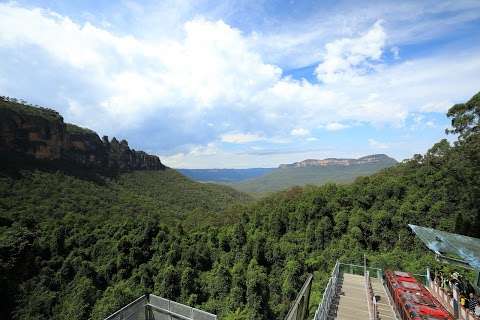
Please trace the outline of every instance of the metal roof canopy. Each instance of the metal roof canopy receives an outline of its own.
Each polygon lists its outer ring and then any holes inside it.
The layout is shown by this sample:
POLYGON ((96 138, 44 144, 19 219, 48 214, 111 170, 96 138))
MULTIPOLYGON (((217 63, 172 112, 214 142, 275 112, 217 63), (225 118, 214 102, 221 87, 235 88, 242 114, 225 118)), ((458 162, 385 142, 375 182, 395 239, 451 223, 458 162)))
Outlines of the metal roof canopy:
POLYGON ((409 226, 412 230, 425 244, 429 249, 436 253, 437 257, 446 261, 459 264, 465 267, 480 270, 480 239, 470 237, 429 228, 409 224, 409 226))

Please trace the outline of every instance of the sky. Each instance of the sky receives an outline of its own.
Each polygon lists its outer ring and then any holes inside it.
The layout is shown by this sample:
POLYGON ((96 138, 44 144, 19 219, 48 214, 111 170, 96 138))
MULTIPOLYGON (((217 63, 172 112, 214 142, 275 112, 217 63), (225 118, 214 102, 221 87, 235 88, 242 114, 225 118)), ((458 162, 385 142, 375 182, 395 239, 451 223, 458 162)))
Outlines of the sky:
POLYGON ((480 0, 372 1, 283 1, 279 0, 213 1, 196 0, 188 1, 31 0, 27 1, 0 1, 0 94, 56 109, 64 116, 65 121, 93 129, 99 134, 128 140, 131 148, 158 155, 166 165, 177 168, 231 168, 272 167, 309 158, 355 157, 384 152, 400 161, 426 151, 435 143, 445 137, 445 130, 450 124, 444 113, 454 104, 466 101, 480 90, 480 0))

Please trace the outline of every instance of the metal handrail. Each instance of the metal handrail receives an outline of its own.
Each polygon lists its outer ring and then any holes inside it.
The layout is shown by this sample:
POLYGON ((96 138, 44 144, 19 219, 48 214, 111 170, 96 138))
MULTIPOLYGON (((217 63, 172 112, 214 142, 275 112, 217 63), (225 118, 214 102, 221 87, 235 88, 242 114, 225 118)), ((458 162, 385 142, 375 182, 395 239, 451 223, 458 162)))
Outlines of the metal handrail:
POLYGON ((369 271, 365 271, 365 286, 368 304, 368 308, 369 316, 370 320, 377 320, 378 317, 377 308, 375 296, 374 296, 369 274, 369 271))
POLYGON ((143 295, 106 318, 103 320, 120 320, 143 319, 145 320, 154 319, 153 311, 161 313, 168 316, 169 319, 189 320, 204 319, 216 320, 217 316, 202 310, 198 309, 176 302, 151 294, 147 295, 143 295), (179 313, 179 308, 186 310, 188 314, 183 314, 179 313))
POLYGON ((365 275, 366 270, 371 271, 375 271, 376 275, 376 278, 382 279, 383 271, 381 268, 371 267, 367 267, 364 265, 359 265, 347 263, 339 263, 341 267, 348 267, 348 273, 354 274, 365 275), (356 270, 357 271, 359 272, 357 274, 356 270))
POLYGON ((149 297, 149 301, 146 307, 165 314, 169 315, 171 319, 176 319, 189 320, 196 319, 195 313, 199 313, 206 316, 210 319, 215 320, 217 319, 217 315, 183 304, 164 298, 155 295, 150 293, 149 297), (182 315, 177 312, 172 311, 172 305, 181 306, 189 310, 190 310, 190 316, 182 315), (158 301, 161 301, 167 305, 157 305, 158 301))
POLYGON ((317 309, 315 313, 314 320, 327 320, 329 312, 331 303, 335 295, 338 281, 339 270, 340 268, 340 264, 337 260, 331 276, 322 296, 322 300, 317 309))
POLYGON ((373 320, 373 314, 371 302, 370 293, 369 278, 368 271, 365 271, 364 281, 365 291, 366 289, 367 302, 369 317, 370 320, 373 320))
POLYGON ((148 302, 148 298, 146 295, 142 295, 136 299, 107 317, 103 320, 118 319, 124 319, 124 317, 123 313, 130 309, 132 306, 138 303, 143 300, 145 301, 144 305, 146 305, 148 302))
MULTIPOLYGON (((298 317, 300 311, 300 315, 304 315, 305 311, 306 310, 308 310, 309 299, 310 295, 312 280, 313 280, 313 276, 312 274, 308 274, 308 276, 302 287, 297 295, 297 296, 289 311, 284 319, 287 320, 293 319, 298 317), (300 303, 302 299, 304 304, 301 311, 299 309, 300 303), (307 296, 306 301, 303 299, 305 295, 307 296)), ((302 320, 304 316, 301 316, 302 320)))
POLYGON ((165 309, 151 304, 150 303, 146 305, 146 306, 161 313, 171 316, 172 316, 177 319, 187 320, 191 320, 191 318, 174 312, 170 310, 165 309))

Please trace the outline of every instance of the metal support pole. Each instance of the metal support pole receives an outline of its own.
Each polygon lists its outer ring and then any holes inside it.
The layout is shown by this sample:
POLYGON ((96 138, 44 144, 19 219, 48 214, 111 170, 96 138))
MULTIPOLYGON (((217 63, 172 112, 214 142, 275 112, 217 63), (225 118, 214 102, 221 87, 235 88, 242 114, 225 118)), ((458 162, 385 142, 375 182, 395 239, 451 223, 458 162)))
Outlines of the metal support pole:
POLYGON ((366 255, 364 252, 363 257, 364 255, 364 275, 366 275, 367 270, 366 263, 367 265, 366 260, 366 255))
POLYGON ((477 275, 476 273, 475 289, 477 292, 477 294, 480 294, 480 270, 478 270, 476 271, 477 275))
POLYGON ((426 275, 426 285, 429 289, 430 287, 431 275, 430 270, 427 266, 426 275))
POLYGON ((452 286, 453 296, 453 304, 454 318, 456 319, 460 319, 459 314, 459 304, 458 300, 459 297, 458 288, 456 284, 452 286))

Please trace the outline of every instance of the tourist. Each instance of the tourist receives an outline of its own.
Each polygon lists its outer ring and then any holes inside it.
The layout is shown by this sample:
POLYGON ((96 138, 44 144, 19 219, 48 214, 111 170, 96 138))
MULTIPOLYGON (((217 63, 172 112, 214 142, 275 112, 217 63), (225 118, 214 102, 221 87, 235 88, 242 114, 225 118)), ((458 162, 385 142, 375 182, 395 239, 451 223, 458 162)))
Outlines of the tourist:
POLYGON ((469 297, 468 306, 469 309, 472 313, 475 312, 475 309, 478 304, 477 299, 475 298, 473 293, 470 293, 469 297))
POLYGON ((474 313, 477 318, 480 318, 480 297, 479 300, 478 300, 474 310, 474 313))

